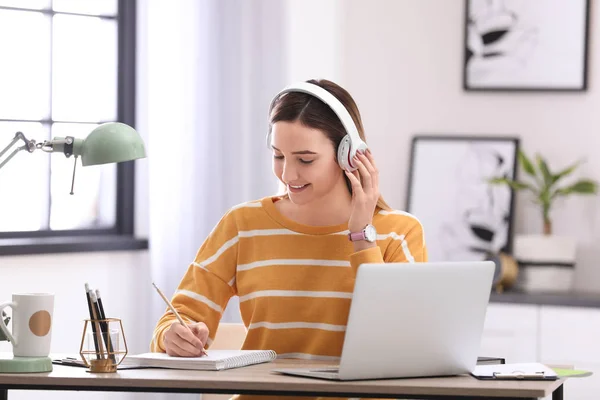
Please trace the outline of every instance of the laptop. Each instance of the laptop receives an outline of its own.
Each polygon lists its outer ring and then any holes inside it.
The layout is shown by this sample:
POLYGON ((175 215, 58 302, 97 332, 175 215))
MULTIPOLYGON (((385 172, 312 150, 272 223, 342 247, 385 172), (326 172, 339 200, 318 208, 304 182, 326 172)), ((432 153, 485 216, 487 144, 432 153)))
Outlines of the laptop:
POLYGON ((470 373, 476 366, 495 267, 493 261, 470 261, 466 262, 442 262, 363 264, 358 268, 350 311, 339 365, 322 368, 286 368, 272 370, 281 374, 343 381, 348 380, 448 376, 470 373))

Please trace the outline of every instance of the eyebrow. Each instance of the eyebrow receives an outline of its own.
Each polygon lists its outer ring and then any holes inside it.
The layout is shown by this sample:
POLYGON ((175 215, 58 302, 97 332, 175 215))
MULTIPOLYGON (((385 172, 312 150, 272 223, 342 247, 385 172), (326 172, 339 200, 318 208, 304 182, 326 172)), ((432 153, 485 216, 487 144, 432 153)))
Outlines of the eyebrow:
MULTIPOLYGON (((317 153, 307 150, 303 150, 301 151, 296 151, 291 153, 295 155, 299 154, 316 155, 317 153)), ((273 149, 281 152, 282 151, 274 146, 271 146, 273 149)))

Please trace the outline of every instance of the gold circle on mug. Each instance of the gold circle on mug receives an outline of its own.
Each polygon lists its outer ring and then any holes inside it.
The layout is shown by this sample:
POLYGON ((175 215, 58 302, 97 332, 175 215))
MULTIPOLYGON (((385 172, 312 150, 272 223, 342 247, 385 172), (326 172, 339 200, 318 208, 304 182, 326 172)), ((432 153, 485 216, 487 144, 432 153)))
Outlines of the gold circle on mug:
POLYGON ((32 333, 37 336, 42 337, 48 334, 50 330, 51 326, 51 317, 48 311, 44 310, 40 310, 35 313, 30 317, 29 322, 29 327, 32 333))

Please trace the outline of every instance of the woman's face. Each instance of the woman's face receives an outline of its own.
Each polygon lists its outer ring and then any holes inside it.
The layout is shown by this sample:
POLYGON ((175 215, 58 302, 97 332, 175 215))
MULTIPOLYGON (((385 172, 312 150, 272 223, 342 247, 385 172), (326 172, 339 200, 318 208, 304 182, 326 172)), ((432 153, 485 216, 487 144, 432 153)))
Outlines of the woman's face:
POLYGON ((335 191, 345 188, 344 173, 337 163, 336 158, 336 152, 331 142, 322 131, 304 126, 299 122, 288 122, 280 121, 272 125, 271 145, 273 153, 273 170, 278 179, 286 185, 290 200, 295 204, 302 205, 329 196, 335 196, 335 191))

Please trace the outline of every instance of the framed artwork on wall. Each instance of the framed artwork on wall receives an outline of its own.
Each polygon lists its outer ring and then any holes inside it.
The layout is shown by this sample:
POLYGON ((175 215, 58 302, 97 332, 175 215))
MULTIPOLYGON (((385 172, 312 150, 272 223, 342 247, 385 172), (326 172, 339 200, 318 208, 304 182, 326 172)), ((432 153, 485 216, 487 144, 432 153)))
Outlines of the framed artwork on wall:
POLYGON ((588 41, 590 0, 465 0, 463 84, 464 90, 472 91, 587 91, 588 57, 588 41))
POLYGON ((489 185, 488 178, 504 176, 514 179, 517 174, 519 138, 510 136, 489 136, 415 135, 412 140, 406 210, 419 219, 423 225, 430 261, 474 261, 486 259, 487 255, 502 252, 510 254, 512 250, 514 203, 514 192, 504 185, 489 185))

